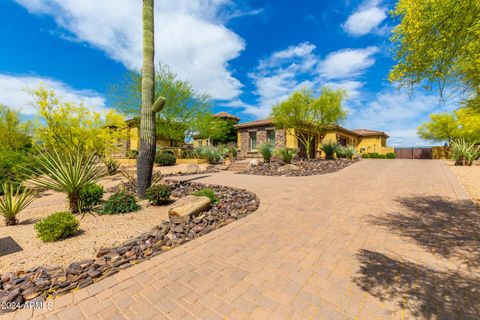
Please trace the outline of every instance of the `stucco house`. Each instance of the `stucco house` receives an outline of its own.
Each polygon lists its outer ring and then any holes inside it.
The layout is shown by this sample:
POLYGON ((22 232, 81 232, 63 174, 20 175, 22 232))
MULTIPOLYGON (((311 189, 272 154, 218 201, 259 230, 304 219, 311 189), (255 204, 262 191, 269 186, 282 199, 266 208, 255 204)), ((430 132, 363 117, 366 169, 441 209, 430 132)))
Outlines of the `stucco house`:
POLYGON ((267 142, 271 142, 277 147, 298 148, 300 157, 305 157, 308 151, 311 158, 322 156, 321 148, 322 144, 330 142, 335 142, 341 145, 354 147, 358 153, 375 153, 384 154, 394 152, 394 148, 388 147, 387 142, 388 136, 385 132, 365 129, 351 130, 338 125, 328 128, 323 135, 315 137, 314 142, 311 146, 311 150, 306 151, 305 146, 290 132, 294 130, 288 130, 275 128, 272 120, 268 119, 240 123, 234 126, 237 131, 237 145, 240 150, 239 155, 241 158, 260 157, 256 149, 258 145, 267 142))

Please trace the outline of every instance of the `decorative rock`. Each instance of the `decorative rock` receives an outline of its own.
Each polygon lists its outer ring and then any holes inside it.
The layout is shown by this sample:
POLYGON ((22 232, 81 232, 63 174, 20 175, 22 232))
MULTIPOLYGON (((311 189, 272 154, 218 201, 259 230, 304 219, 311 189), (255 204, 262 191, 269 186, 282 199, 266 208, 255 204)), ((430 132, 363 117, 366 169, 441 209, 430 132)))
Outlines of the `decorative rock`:
POLYGON ((248 171, 249 170, 255 167, 259 166, 260 162, 258 159, 252 159, 247 166, 248 171))
POLYGON ((186 173, 194 174, 195 173, 199 173, 201 171, 201 167, 200 169, 199 165, 195 164, 188 164, 187 168, 186 169, 186 173))
POLYGON ((176 201, 174 205, 169 209, 168 213, 170 221, 176 223, 187 220, 188 221, 191 216, 194 216, 206 210, 210 207, 210 198, 203 196, 194 196, 190 195, 182 198, 176 201))
POLYGON ((287 164, 285 165, 284 165, 278 168, 279 173, 280 172, 291 171, 297 171, 301 169, 297 166, 292 164, 287 164))
POLYGON ((78 288, 80 289, 85 287, 93 283, 93 282, 92 278, 89 278, 89 277, 85 279, 78 283, 78 288))

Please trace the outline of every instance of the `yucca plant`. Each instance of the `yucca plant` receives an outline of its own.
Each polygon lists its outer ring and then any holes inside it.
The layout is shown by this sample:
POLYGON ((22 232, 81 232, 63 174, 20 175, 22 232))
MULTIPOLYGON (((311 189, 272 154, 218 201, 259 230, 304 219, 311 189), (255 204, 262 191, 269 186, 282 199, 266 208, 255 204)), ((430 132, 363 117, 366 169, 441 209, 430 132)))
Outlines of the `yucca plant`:
POLYGON ((120 166, 120 163, 116 160, 112 158, 105 158, 104 160, 103 158, 103 163, 104 163, 107 169, 109 175, 114 175, 117 173, 120 166))
POLYGON ((332 160, 334 157, 334 155, 338 148, 338 144, 336 143, 327 143, 322 145, 322 150, 325 154, 325 159, 328 160, 332 160))
POLYGON ((5 181, 2 185, 2 189, 4 194, 0 199, 0 215, 4 216, 6 226, 16 225, 18 221, 16 217, 18 213, 25 209, 35 198, 35 194, 31 190, 26 188, 21 185, 15 185, 5 181))
POLYGON ((79 152, 75 153, 70 152, 60 153, 55 149, 51 151, 40 152, 37 159, 38 163, 38 169, 40 174, 32 179, 32 184, 59 192, 67 194, 70 210, 74 213, 78 213, 79 209, 80 191, 85 187, 96 182, 106 174, 103 166, 99 165, 95 154, 87 154, 79 152))
POLYGON ((262 156, 265 162, 270 162, 270 160, 273 154, 274 150, 274 144, 272 143, 263 143, 258 146, 258 151, 262 156))
POLYGON ((473 161, 480 157, 480 147, 475 141, 471 142, 466 140, 462 138, 463 139, 458 139, 450 141, 450 149, 452 158, 455 160, 455 165, 461 165, 459 166, 466 165, 471 166, 473 163, 473 161))

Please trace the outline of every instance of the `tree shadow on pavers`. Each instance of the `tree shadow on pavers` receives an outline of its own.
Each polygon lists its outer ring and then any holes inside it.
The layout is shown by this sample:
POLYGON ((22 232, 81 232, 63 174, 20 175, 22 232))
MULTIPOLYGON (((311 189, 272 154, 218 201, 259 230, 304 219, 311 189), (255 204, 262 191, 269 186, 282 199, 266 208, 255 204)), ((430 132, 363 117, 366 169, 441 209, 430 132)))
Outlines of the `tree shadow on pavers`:
POLYGON ((411 239, 417 244, 431 252, 447 258, 454 258, 470 267, 480 267, 480 212, 472 202, 467 200, 450 200, 440 197, 415 197, 402 198, 397 201, 407 210, 403 212, 395 212, 380 216, 371 217, 370 222, 376 225, 382 226, 394 233, 411 239))
POLYGON ((453 271, 439 271, 419 264, 397 260, 380 253, 362 249, 357 255, 360 265, 360 270, 353 280, 361 289, 382 301, 388 301, 396 303, 402 308, 412 314, 415 319, 433 319, 444 320, 459 319, 466 320, 480 319, 480 278, 463 275, 453 271))

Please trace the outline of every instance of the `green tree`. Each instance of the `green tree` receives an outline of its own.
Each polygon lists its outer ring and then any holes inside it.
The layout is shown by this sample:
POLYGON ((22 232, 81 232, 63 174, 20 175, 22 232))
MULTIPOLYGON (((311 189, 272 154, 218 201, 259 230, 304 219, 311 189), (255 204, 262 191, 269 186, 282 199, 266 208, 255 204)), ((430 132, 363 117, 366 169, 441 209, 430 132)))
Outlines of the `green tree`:
POLYGON ((397 63, 390 73, 390 80, 398 82, 411 88, 422 84, 442 90, 447 86, 466 92, 471 96, 468 98, 478 102, 480 94, 480 0, 431 0, 427 1, 407 0, 399 0, 392 14, 402 21, 393 29, 394 56, 397 63))
POLYGON ((232 127, 237 122, 233 120, 219 118, 209 113, 206 113, 199 116, 195 122, 194 127, 196 131, 194 136, 204 139, 211 139, 214 144, 227 144, 236 141, 236 130, 232 127))
POLYGON ((21 122, 19 113, 12 109, 0 104, 0 151, 17 151, 29 149, 31 146, 31 138, 29 130, 30 124, 21 122))
MULTIPOLYGON (((320 91, 320 95, 316 96, 313 90, 305 88, 294 92, 289 98, 273 107, 271 115, 273 121, 276 127, 284 129, 290 134, 293 135, 309 150, 316 136, 324 132, 328 126, 334 125, 346 118, 346 112, 341 104, 346 96, 345 90, 334 90, 328 87, 323 87, 320 91)), ((309 151, 306 158, 310 158, 309 151)))
MULTIPOLYGON (((206 95, 195 90, 191 82, 178 79, 177 75, 172 71, 166 65, 160 64, 157 69, 155 75, 155 97, 165 97, 165 105, 161 113, 157 113, 157 117, 156 128, 158 136, 169 140, 171 146, 183 143, 186 135, 199 131, 199 127, 202 127, 203 120, 211 115, 211 109, 210 98, 206 95)), ((109 94, 113 107, 132 117, 138 116, 141 106, 141 88, 142 76, 140 72, 132 70, 125 74, 122 79, 110 87, 109 94)))
POLYGON ((123 116, 112 110, 109 111, 104 115, 82 104, 78 105, 73 103, 65 102, 60 99, 53 90, 48 90, 41 86, 30 91, 37 111, 37 120, 34 126, 34 136, 35 140, 47 148, 76 153, 81 152, 94 153, 101 156, 107 155, 119 151, 117 145, 119 140, 128 139, 128 132, 123 116))
POLYGON ((447 141, 449 142, 453 139, 457 138, 460 133, 460 125, 458 120, 454 114, 448 113, 443 113, 439 114, 430 114, 430 121, 425 123, 418 127, 417 132, 420 137, 425 140, 438 141, 436 142, 447 141))

